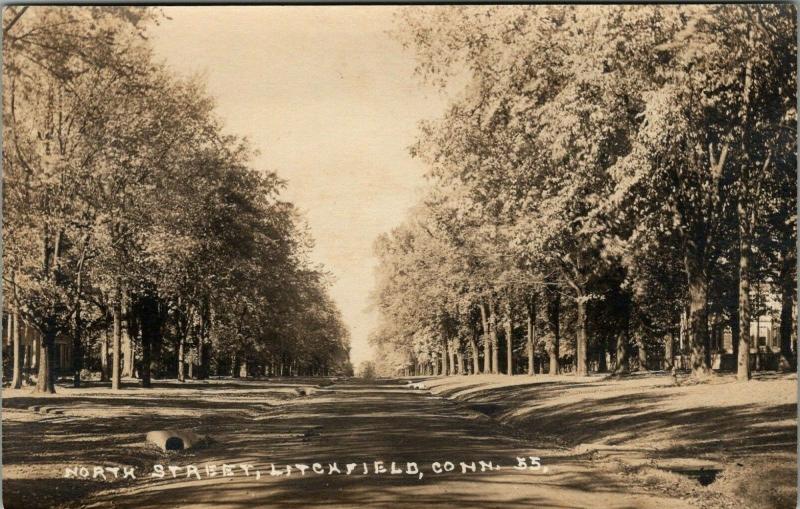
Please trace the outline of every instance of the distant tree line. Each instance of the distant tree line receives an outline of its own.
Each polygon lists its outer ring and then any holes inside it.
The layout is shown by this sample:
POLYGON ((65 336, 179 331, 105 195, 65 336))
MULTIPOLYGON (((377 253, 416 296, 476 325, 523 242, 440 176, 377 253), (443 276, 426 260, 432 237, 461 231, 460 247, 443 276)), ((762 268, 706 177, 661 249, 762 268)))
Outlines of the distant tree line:
POLYGON ((20 328, 29 328, 37 333, 36 391, 54 392, 54 345, 59 337, 71 340, 74 386, 80 385, 82 371, 92 369, 119 389, 121 376, 137 376, 146 388, 154 375, 205 378, 215 374, 324 375, 349 370, 349 337, 339 311, 328 294, 328 275, 307 259, 312 242, 297 211, 279 195, 283 182, 275 173, 252 168, 253 150, 244 139, 226 133, 200 80, 176 77, 153 57, 146 29, 162 17, 152 8, 98 7, 10 7, 5 11, 3 37, 3 307, 12 344, 12 387, 22 386, 20 328))
POLYGON ((718 345, 711 341, 724 328, 730 331, 739 379, 751 378, 751 322, 764 311, 764 295, 773 295, 780 305, 780 366, 795 369, 793 340, 796 286, 796 9, 790 5, 611 5, 607 6, 461 6, 407 8, 399 15, 396 36, 416 55, 418 75, 454 96, 442 117, 423 124, 412 153, 428 165, 428 194, 398 227, 375 242, 379 265, 373 298, 382 318, 372 338, 386 369, 408 373, 558 373, 567 367, 582 375, 592 371, 670 368, 679 354, 696 377, 710 373, 718 345))

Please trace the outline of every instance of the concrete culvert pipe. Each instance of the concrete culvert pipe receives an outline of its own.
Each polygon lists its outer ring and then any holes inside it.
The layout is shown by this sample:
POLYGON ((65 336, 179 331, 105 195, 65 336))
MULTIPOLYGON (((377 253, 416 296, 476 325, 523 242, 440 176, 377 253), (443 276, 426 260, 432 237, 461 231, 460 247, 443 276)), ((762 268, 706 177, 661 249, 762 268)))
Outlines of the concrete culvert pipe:
POLYGON ((184 443, 182 439, 178 437, 173 436, 168 438, 165 442, 164 449, 168 451, 171 450, 184 450, 184 443))
POLYGON ((158 430, 147 433, 146 437, 146 441, 155 445, 163 451, 177 451, 192 448, 204 442, 206 439, 190 431, 158 430))

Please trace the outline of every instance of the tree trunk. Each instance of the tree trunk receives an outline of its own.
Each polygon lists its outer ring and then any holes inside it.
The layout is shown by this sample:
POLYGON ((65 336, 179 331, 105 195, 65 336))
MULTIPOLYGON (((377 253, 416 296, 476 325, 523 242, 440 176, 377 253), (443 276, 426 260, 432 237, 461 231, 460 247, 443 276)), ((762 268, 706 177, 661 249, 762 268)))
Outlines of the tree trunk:
POLYGON ((81 298, 83 287, 83 268, 85 260, 86 250, 89 236, 85 236, 83 246, 78 264, 76 284, 76 292, 74 296, 73 329, 73 350, 72 354, 73 384, 75 388, 80 387, 81 381, 80 377, 83 366, 84 357, 82 336, 83 326, 81 311, 81 298))
POLYGON ((186 377, 185 372, 185 338, 181 336, 179 340, 178 351, 178 382, 185 382, 186 377))
POLYGON ((640 371, 649 369, 649 365, 648 360, 646 346, 643 338, 640 334, 636 334, 636 342, 638 353, 638 363, 640 371))
POLYGON ((489 332, 489 327, 485 303, 481 302, 480 307, 481 317, 483 332, 483 349, 484 353, 483 366, 483 373, 488 375, 491 371, 491 350, 490 346, 491 342, 489 332))
POLYGON ((536 312, 536 295, 533 295, 532 300, 526 308, 527 310, 527 345, 528 367, 528 375, 533 376, 535 373, 534 358, 536 337, 535 339, 536 332, 535 328, 536 312))
POLYGON ((665 370, 671 370, 674 364, 674 348, 675 340, 673 330, 665 337, 665 370))
MULTIPOLYGON (((44 321, 44 326, 39 329, 42 333, 39 342, 39 353, 37 382, 34 393, 55 393, 55 375, 54 371, 55 349, 55 340, 57 332, 55 315, 51 313, 44 321)), ((50 271, 55 271, 58 267, 61 246, 62 232, 58 231, 53 242, 49 228, 45 226, 43 233, 42 266, 45 277, 49 279, 53 277, 50 271)))
POLYGON ((109 342, 108 334, 108 330, 104 328, 102 332, 100 347, 101 382, 107 382, 110 380, 108 360, 109 342))
POLYGON ((579 296, 576 303, 577 309, 576 349, 576 374, 580 376, 584 376, 588 374, 587 343, 587 314, 586 309, 587 305, 585 299, 579 296))
POLYGON ((628 356, 628 331, 623 329, 617 336, 615 373, 620 374, 628 373, 629 369, 628 356))
POLYGON ((448 366, 449 362, 449 357, 447 345, 447 340, 443 337, 441 341, 441 350, 442 372, 442 376, 447 376, 451 374, 450 367, 448 366))
POLYGON ((505 323, 506 347, 507 351, 506 360, 507 364, 506 375, 513 376, 513 323, 512 308, 509 301, 506 306, 506 313, 507 315, 505 323))
MULTIPOLYGON (((31 371, 32 358, 34 354, 33 344, 28 344, 23 347, 24 352, 23 373, 30 373, 31 371)), ((25 335, 22 336, 25 337, 25 335)))
POLYGON ((477 341, 476 342, 475 332, 474 332, 470 339, 470 348, 472 356, 472 368, 473 374, 480 374, 480 362, 477 341))
POLYGON ((755 365, 754 367, 756 371, 762 371, 762 361, 761 350, 759 345, 760 325, 760 316, 756 317, 755 336, 755 345, 753 345, 755 350, 755 365))
POLYGON ((39 362, 41 354, 40 353, 41 346, 41 342, 35 337, 30 346, 31 350, 31 358, 32 364, 30 367, 32 371, 38 372, 39 362))
MULTIPOLYGON (((690 341, 692 375, 696 377, 710 374, 710 357, 708 325, 708 276, 702 265, 702 256, 690 252, 686 254, 685 261, 689 291, 689 319, 690 341)), ((741 336, 749 336, 747 328, 740 324, 742 331, 741 336)))
POLYGON ((121 337, 123 356, 123 367, 121 377, 130 377, 134 376, 134 338, 131 332, 131 312, 130 307, 127 302, 128 298, 125 296, 121 311, 122 316, 121 333, 121 337))
POLYGON ((81 372, 83 368, 83 349, 82 334, 83 326, 80 302, 75 303, 75 309, 73 319, 73 340, 72 344, 73 348, 72 357, 73 385, 76 388, 80 387, 81 383, 81 372))
MULTIPOLYGON (((746 381, 751 378, 750 365, 750 315, 751 311, 750 294, 750 278, 749 273, 750 251, 749 236, 746 225, 740 223, 747 220, 740 217, 739 281, 738 292, 738 321, 740 330, 737 360, 737 380, 746 381)), ((743 205, 739 204, 739 213, 741 217, 743 205)))
POLYGON ((494 301, 490 299, 489 306, 489 326, 492 351, 492 374, 499 374, 499 357, 498 344, 497 323, 497 319, 495 310, 494 301))
MULTIPOLYGON (((753 194, 752 189, 750 152, 749 148, 750 124, 751 94, 753 79, 753 62, 751 58, 747 58, 745 64, 741 106, 742 107, 741 160, 740 164, 739 185, 740 191, 737 202, 737 212, 739 239, 739 278, 738 297, 739 339, 737 357, 737 381, 746 381, 751 379, 750 364, 750 316, 751 312, 750 291, 750 276, 749 269, 751 254, 752 230, 755 220, 750 210, 754 211, 758 203, 758 197, 753 194)), ((748 27, 748 46, 752 47, 753 39, 752 27, 748 27)), ((756 347, 758 356, 758 337, 759 333, 757 328, 756 337, 756 347)), ((710 348, 706 355, 710 356, 710 348)))
POLYGON ((121 311, 121 307, 118 300, 112 305, 113 325, 112 348, 112 377, 111 375, 112 390, 119 390, 121 387, 121 379, 120 364, 122 324, 121 311))
MULTIPOLYGON (((203 310, 200 316, 200 334, 198 339, 197 358, 197 365, 198 369, 197 376, 198 379, 207 379, 209 371, 208 370, 209 346, 207 342, 210 326, 210 315, 211 311, 207 299, 204 303, 203 310)), ((290 369, 290 375, 292 372, 290 369)))
POLYGON ((13 371, 11 386, 14 389, 20 389, 22 386, 22 365, 20 335, 20 321, 19 314, 15 308, 9 316, 9 330, 12 340, 13 349, 12 353, 13 371))
POLYGON ((780 369, 794 371, 795 369, 797 360, 796 355, 792 351, 792 332, 795 330, 794 325, 793 314, 796 292, 795 263, 794 246, 790 244, 788 253, 784 253, 782 262, 781 279, 781 307, 779 333, 780 337, 780 369))
POLYGON ((619 301, 621 316, 621 329, 618 334, 616 340, 616 361, 614 371, 617 374, 625 374, 629 372, 629 356, 630 334, 631 296, 628 292, 621 292, 619 301))
MULTIPOLYGON (((193 359, 190 363, 190 378, 202 379, 202 360, 204 353, 204 343, 202 335, 198 339, 198 343, 196 351, 196 354, 193 359), (196 373, 193 372, 195 364, 198 368, 196 373)), ((287 366, 288 370, 287 376, 291 376, 291 366, 287 366)))
POLYGON ((559 359, 560 327, 560 295, 556 292, 551 292, 550 297, 550 301, 548 304, 548 319, 551 335, 551 339, 549 347, 549 375, 556 375, 560 372, 559 359))
POLYGON ((731 316, 730 318, 731 336, 731 346, 733 355, 738 359, 739 346, 741 330, 739 324, 739 286, 737 283, 736 288, 736 296, 735 305, 730 312, 731 316))
POLYGON ((121 363, 122 367, 121 372, 121 377, 133 377, 132 357, 133 358, 131 339, 130 335, 127 331, 127 327, 124 321, 121 325, 121 363))
POLYGON ((36 393, 46 393, 55 394, 54 380, 55 376, 54 370, 55 350, 55 338, 56 334, 54 326, 50 325, 42 336, 41 341, 39 365, 37 383, 35 390, 36 393))

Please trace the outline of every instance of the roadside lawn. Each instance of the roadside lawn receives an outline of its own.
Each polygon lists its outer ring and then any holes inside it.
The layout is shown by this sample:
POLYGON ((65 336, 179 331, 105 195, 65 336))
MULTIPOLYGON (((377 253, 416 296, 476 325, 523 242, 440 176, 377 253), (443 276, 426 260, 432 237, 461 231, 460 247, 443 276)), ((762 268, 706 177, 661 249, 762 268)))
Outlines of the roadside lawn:
POLYGON ((605 464, 644 479, 646 483, 665 490, 688 489, 709 507, 716 507, 724 500, 731 505, 756 509, 796 507, 797 463, 797 374, 755 373, 751 382, 737 383, 734 375, 718 375, 702 382, 680 375, 676 384, 669 372, 634 373, 623 377, 558 375, 512 376, 492 375, 436 377, 421 379, 421 383, 433 393, 458 402, 513 427, 533 439, 576 449, 605 464))

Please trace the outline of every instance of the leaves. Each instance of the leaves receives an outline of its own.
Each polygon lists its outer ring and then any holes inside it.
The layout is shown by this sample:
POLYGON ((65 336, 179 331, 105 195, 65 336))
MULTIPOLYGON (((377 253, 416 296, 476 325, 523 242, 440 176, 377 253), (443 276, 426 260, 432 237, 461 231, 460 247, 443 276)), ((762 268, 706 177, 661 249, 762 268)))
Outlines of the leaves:
MULTIPOLYGON (((771 230, 766 218, 789 217, 792 199, 761 200, 762 188, 767 194, 794 189, 794 175, 784 173, 795 164, 794 127, 779 127, 794 115, 795 23, 791 7, 738 5, 678 6, 499 6, 413 7, 402 10, 396 36, 416 54, 419 77, 442 88, 452 100, 443 117, 423 124, 412 154, 428 164, 432 197, 417 213, 431 219, 440 230, 434 246, 407 224, 400 228, 415 240, 399 257, 392 245, 402 238, 389 237, 379 243, 378 302, 388 324, 375 336, 405 344, 445 310, 453 317, 451 292, 464 297, 461 304, 473 309, 484 295, 525 296, 545 284, 554 284, 576 304, 587 302, 597 310, 606 305, 603 296, 633 293, 635 325, 660 334, 675 327, 687 294, 686 258, 697 259, 706 277, 714 278, 712 308, 719 312, 733 281, 719 257, 734 258, 737 202, 753 209, 753 230, 771 230), (772 155, 787 162, 781 171, 763 165, 772 155), (773 204, 790 206, 774 216, 773 204)), ((774 261, 785 248, 771 248, 774 261)), ((600 318, 592 326, 601 331, 606 327, 600 318)), ((792 229, 781 238, 795 238, 792 229)))
POLYGON ((13 286, 26 321, 43 332, 55 327, 60 333, 71 334, 71 313, 82 300, 84 312, 107 328, 111 304, 120 299, 164 310, 172 322, 159 324, 160 333, 175 341, 216 342, 222 356, 238 356, 265 363, 290 356, 297 365, 348 369, 349 336, 336 306, 327 293, 328 285, 323 269, 311 266, 307 254, 311 241, 292 205, 279 199, 283 182, 276 174, 252 168, 253 149, 240 137, 224 134, 203 83, 196 78, 180 79, 154 60, 145 37, 147 25, 157 20, 158 12, 148 8, 60 7, 29 7, 4 37, 4 82, 4 114, 4 283, 13 286), (85 257, 81 239, 87 239, 85 257))

